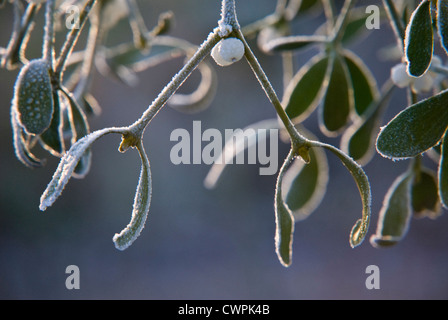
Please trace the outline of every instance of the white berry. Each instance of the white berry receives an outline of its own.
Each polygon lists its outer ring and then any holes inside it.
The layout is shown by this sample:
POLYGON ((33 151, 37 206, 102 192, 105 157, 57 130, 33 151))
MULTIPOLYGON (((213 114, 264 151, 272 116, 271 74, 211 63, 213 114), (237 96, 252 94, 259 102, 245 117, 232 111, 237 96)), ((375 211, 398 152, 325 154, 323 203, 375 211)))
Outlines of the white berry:
POLYGON ((402 63, 400 63, 392 68, 391 71, 391 78, 395 85, 396 85, 401 88, 403 88, 407 86, 411 83, 412 79, 408 74, 406 70, 406 65, 402 63))
POLYGON ((212 50, 211 55, 217 64, 221 66, 227 66, 232 64, 240 60, 244 55, 245 50, 244 45, 239 39, 235 38, 227 38, 220 41, 212 50))

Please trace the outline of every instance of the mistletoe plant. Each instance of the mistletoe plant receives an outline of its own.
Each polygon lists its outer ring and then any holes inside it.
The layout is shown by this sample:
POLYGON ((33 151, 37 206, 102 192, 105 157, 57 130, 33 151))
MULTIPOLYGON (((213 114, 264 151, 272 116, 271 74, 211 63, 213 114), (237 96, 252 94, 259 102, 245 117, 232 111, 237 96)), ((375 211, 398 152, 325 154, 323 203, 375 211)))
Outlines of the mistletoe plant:
MULTIPOLYGON (((45 210, 56 201, 71 177, 82 178, 88 173, 91 159, 91 148, 95 141, 108 134, 121 134, 120 153, 134 148, 141 158, 141 170, 129 224, 112 238, 117 249, 124 250, 136 240, 145 225, 150 205, 152 185, 150 163, 143 144, 144 131, 165 104, 184 112, 199 112, 212 103, 217 84, 214 68, 206 58, 210 55, 218 66, 225 67, 245 58, 278 117, 252 124, 248 128, 278 129, 291 148, 278 173, 274 201, 276 230, 275 235, 276 252, 281 263, 288 267, 292 261, 292 246, 295 223, 308 217, 317 207, 325 194, 329 175, 326 151, 336 156, 351 174, 359 190, 362 206, 361 218, 354 224, 349 237, 351 248, 360 245, 367 235, 371 213, 371 194, 369 181, 361 165, 367 164, 375 154, 375 147, 381 155, 394 159, 412 158, 409 170, 398 177, 387 194, 379 218, 377 233, 370 240, 376 246, 393 244, 405 236, 412 212, 433 218, 440 215, 441 205, 448 206, 448 147, 445 143, 448 117, 445 106, 448 102, 448 92, 443 90, 447 71, 440 58, 433 56, 435 28, 443 48, 448 49, 448 3, 444 1, 383 1, 380 16, 389 20, 398 40, 394 47, 400 51, 403 58, 391 72, 391 77, 380 88, 368 66, 349 47, 350 42, 362 35, 369 17, 368 8, 348 0, 338 9, 332 0, 278 0, 275 12, 244 27, 239 24, 234 0, 223 0, 221 14, 217 25, 199 47, 179 38, 168 36, 173 13, 162 13, 152 30, 148 30, 134 0, 28 0, 25 10, 20 0, 10 0, 15 17, 12 35, 7 47, 1 49, 1 67, 9 69, 21 68, 16 81, 11 110, 13 141, 17 158, 28 167, 40 167, 45 163, 31 152, 38 143, 51 154, 61 158, 53 177, 41 197, 40 209, 45 210), (90 132, 88 117, 100 111, 99 104, 89 91, 95 67, 104 75, 113 77, 131 85, 136 81, 136 73, 181 56, 188 58, 184 65, 149 106, 139 119, 129 126, 105 128, 90 132), (277 94, 247 41, 256 37, 259 50, 269 55, 279 54, 282 58, 284 89, 281 97, 277 94), (45 7, 45 24, 41 59, 26 59, 27 42, 34 25, 34 20, 41 7, 45 7), (410 105, 380 130, 383 115, 393 90, 398 87, 408 89, 410 105), (323 11, 326 22, 311 35, 297 35, 293 33, 293 22, 312 10, 323 11), (109 31, 123 18, 127 18, 133 33, 132 41, 108 48, 105 41, 109 31), (63 30, 58 22, 73 4, 81 9, 74 27, 69 30, 59 51, 56 47, 55 33, 63 30), (317 112, 321 132, 328 137, 342 136, 340 147, 321 142, 303 126, 303 121, 317 112), (175 93, 196 69, 201 73, 201 82, 192 94, 175 93), (318 53, 308 62, 296 70, 294 56, 311 47, 318 47, 318 53), (422 155, 425 151, 440 164, 438 176, 422 165, 422 155), (83 50, 74 52, 78 37, 88 21, 87 45, 83 50), (433 96, 418 102, 419 93, 431 91, 433 96)), ((228 161, 212 165, 204 184, 210 188, 215 187, 228 161)), ((240 140, 231 154, 225 153, 226 160, 236 156, 257 140, 252 136, 247 144, 240 140)))

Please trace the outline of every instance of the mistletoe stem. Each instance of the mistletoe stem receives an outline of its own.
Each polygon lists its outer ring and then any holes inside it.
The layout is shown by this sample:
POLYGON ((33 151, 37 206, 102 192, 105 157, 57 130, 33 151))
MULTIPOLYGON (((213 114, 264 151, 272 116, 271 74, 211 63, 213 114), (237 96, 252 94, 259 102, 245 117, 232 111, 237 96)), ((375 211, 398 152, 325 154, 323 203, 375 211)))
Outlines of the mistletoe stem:
MULTIPOLYGON (((129 127, 129 131, 136 137, 141 137, 145 129, 149 123, 165 104, 196 68, 205 57, 210 53, 212 49, 221 39, 218 28, 216 28, 213 33, 210 33, 207 39, 200 47, 193 56, 165 87, 144 113, 139 120, 129 127)), ((120 151, 125 151, 125 149, 120 149, 120 151)))
POLYGON ((79 22, 78 28, 72 28, 67 37, 64 44, 59 57, 56 63, 54 72, 56 79, 60 79, 65 67, 65 64, 69 55, 72 51, 74 46, 75 45, 84 24, 92 8, 96 2, 96 0, 87 0, 85 5, 78 18, 79 22))

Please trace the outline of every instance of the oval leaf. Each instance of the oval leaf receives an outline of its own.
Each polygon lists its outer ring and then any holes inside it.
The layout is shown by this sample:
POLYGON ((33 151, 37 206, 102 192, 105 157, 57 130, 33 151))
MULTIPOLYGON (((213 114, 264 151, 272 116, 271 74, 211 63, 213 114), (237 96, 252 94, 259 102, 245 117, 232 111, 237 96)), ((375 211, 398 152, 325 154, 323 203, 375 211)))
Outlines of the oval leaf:
POLYGON ((418 154, 422 153, 436 145, 442 137, 448 125, 448 108, 446 107, 448 103, 448 90, 447 90, 411 106, 401 112, 389 122, 386 126, 382 128, 376 142, 377 149, 379 153, 386 157, 395 158, 405 158, 417 156, 418 154))
POLYGON ((354 103, 354 108, 358 115, 362 115, 367 109, 374 100, 378 98, 379 93, 376 81, 369 69, 359 57, 351 51, 344 51, 344 57, 349 73, 351 81, 353 87, 354 103))
POLYGON ((445 50, 448 55, 448 5, 447 1, 443 1, 439 0, 437 6, 437 24, 438 32, 442 46, 445 50))
POLYGON ((338 135, 348 122, 350 113, 353 108, 353 90, 345 62, 339 55, 335 55, 332 70, 329 78, 329 82, 320 110, 320 123, 321 131, 328 136, 334 136, 338 135))
POLYGON ((412 186, 411 195, 412 193, 412 206, 414 213, 414 217, 418 218, 427 217, 432 219, 436 218, 441 214, 441 210, 440 201, 438 193, 438 187, 436 174, 433 171, 426 168, 421 168, 416 174, 412 186))
POLYGON ((150 164, 142 144, 141 143, 136 147, 139 152, 142 163, 142 167, 136 192, 133 206, 132 217, 130 222, 125 229, 124 229, 118 234, 114 234, 113 241, 116 248, 120 250, 125 250, 137 239, 145 225, 150 205, 152 187, 151 184, 151 177, 150 164))
POLYGON ((328 82, 327 80, 329 72, 329 57, 324 55, 318 55, 299 70, 286 88, 282 103, 289 117, 296 122, 301 122, 311 114, 317 106, 325 89, 328 82))
POLYGON ((412 211, 411 210, 411 187, 413 179, 413 174, 407 171, 396 179, 388 191, 384 200, 383 206, 380 212, 379 217, 376 234, 371 237, 370 241, 373 246, 378 247, 382 247, 394 245, 404 237, 408 229, 412 211))
POLYGON ((15 87, 15 91, 14 102, 17 107, 19 115, 19 121, 26 131, 31 134, 40 134, 46 130, 50 125, 52 118, 54 106, 53 105, 53 96, 48 64, 44 59, 33 60, 24 67, 22 69, 18 76, 15 87))
POLYGON ((433 52, 433 35, 431 11, 431 2, 426 0, 421 2, 419 6, 415 10, 412 15, 409 23, 406 29, 405 46, 405 56, 408 63, 408 72, 411 76, 418 77, 424 74, 430 66, 433 52))

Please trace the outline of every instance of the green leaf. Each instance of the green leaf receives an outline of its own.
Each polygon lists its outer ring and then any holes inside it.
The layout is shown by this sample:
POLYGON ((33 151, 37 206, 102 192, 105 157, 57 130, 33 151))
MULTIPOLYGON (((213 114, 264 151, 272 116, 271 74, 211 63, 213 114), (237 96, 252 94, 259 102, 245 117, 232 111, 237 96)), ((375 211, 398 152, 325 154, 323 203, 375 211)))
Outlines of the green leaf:
POLYGON ((339 55, 335 54, 333 58, 334 59, 333 66, 329 79, 329 83, 320 109, 320 127, 322 132, 328 136, 337 136, 344 128, 348 122, 350 114, 353 108, 354 99, 353 96, 353 90, 345 62, 339 55))
POLYGON ((448 125, 448 108, 446 107, 448 103, 448 90, 447 90, 411 106, 401 112, 390 121, 386 126, 382 128, 376 142, 378 152, 386 157, 395 158, 403 158, 414 157, 426 151, 436 145, 442 137, 448 125))
POLYGON ((54 109, 51 122, 49 127, 40 136, 40 140, 43 147, 48 151, 55 156, 60 157, 65 152, 65 148, 62 131, 63 127, 63 119, 60 101, 59 93, 56 91, 53 93, 54 109))
POLYGON ((354 108, 358 115, 362 115, 367 109, 374 100, 378 98, 379 93, 376 81, 369 69, 364 63, 356 54, 351 51, 346 50, 344 53, 344 57, 349 73, 351 81, 353 87, 354 101, 354 108))
POLYGON ((286 196, 285 199, 287 205, 294 215, 295 221, 304 220, 317 208, 326 192, 328 177, 328 161, 325 153, 321 148, 309 149, 310 161, 307 165, 300 159, 295 159, 291 166, 284 175, 282 190, 286 196))
POLYGON ((394 182, 388 191, 384 200, 383 206, 380 211, 376 234, 371 237, 370 241, 373 246, 378 247, 384 247, 394 245, 404 237, 408 229, 410 220, 412 214, 411 205, 411 188, 414 176, 410 171, 399 176, 394 182))
POLYGON ((122 250, 126 249, 137 239, 145 225, 150 205, 152 187, 151 184, 151 178, 150 163, 140 140, 140 142, 137 148, 140 155, 142 166, 138 184, 135 195, 131 220, 127 227, 118 234, 114 234, 113 241, 117 249, 122 250))
POLYGON ((23 128, 30 134, 40 134, 46 130, 50 125, 52 118, 54 107, 52 89, 49 72, 49 67, 45 60, 37 59, 28 63, 19 73, 15 86, 14 103, 19 114, 19 120, 23 128))
POLYGON ((65 153, 60 162, 50 182, 41 197, 40 202, 40 210, 44 211, 53 204, 60 195, 71 177, 79 161, 87 149, 97 140, 103 136, 110 133, 119 133, 123 134, 124 130, 120 128, 106 128, 94 132, 82 138, 72 145, 68 152, 65 153))
POLYGON ((448 138, 448 129, 443 137, 442 144, 441 153, 439 166, 438 173, 438 182, 439 196, 441 200, 442 205, 446 208, 448 208, 448 142, 447 144, 448 138))
POLYGON ((282 182, 284 174, 289 168, 293 159, 293 150, 291 149, 287 158, 282 166, 278 175, 275 193, 275 218, 276 226, 275 239, 276 253, 281 263, 286 267, 290 266, 292 261, 292 248, 294 229, 294 217, 284 200, 282 193, 282 182))
POLYGON ((294 36, 282 37, 271 40, 267 42, 263 46, 263 50, 266 52, 276 52, 296 50, 307 48, 312 45, 324 44, 328 42, 327 36, 316 35, 304 36, 294 36))
POLYGON ((414 211, 414 217, 418 218, 427 217, 433 219, 438 217, 441 213, 440 198, 439 200, 437 178, 435 172, 427 168, 420 168, 418 172, 416 172, 414 181, 413 181, 411 193, 412 195, 412 207, 414 211))
POLYGON ((405 56, 408 63, 408 72, 411 76, 418 77, 422 75, 426 72, 430 65, 432 57, 434 44, 433 37, 433 32, 431 12, 430 1, 425 0, 420 3, 413 13, 406 29, 405 46, 405 56))
POLYGON ((440 0, 437 4, 437 23, 438 33, 441 43, 442 47, 444 48, 446 53, 448 54, 448 3, 445 1, 440 0))
POLYGON ((328 78, 330 68, 329 63, 329 57, 324 55, 316 56, 299 70, 286 88, 282 104, 285 108, 288 115, 293 121, 300 122, 307 118, 314 110, 317 106, 328 83, 325 78, 328 78))
POLYGON ((390 95, 395 87, 392 83, 386 83, 384 93, 376 100, 371 103, 371 104, 361 117, 357 118, 353 123, 344 133, 341 139, 341 150, 346 153, 361 165, 365 165, 370 161, 374 154, 375 148, 375 141, 381 117, 388 104, 390 95))

